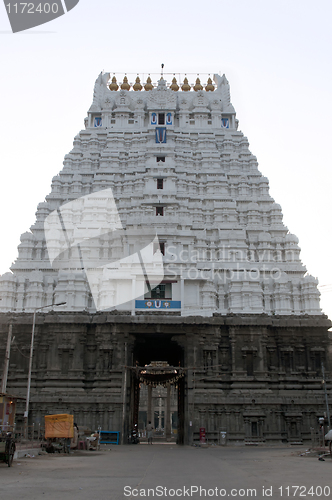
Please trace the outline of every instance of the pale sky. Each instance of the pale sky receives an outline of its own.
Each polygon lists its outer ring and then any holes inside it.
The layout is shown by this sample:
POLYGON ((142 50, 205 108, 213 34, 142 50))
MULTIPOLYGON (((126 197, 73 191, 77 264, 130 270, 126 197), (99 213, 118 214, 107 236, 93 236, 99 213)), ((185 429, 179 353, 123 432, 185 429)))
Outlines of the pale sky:
POLYGON ((331 0, 242 0, 210 2, 146 1, 111 2, 107 0, 80 0, 79 5, 65 15, 49 23, 25 32, 12 34, 3 2, 0 6, 0 71, 2 114, 0 122, 1 152, 1 183, 2 243, 0 247, 0 274, 5 273, 16 258, 21 233, 27 231, 34 222, 37 205, 49 194, 52 177, 62 169, 63 158, 72 148, 73 137, 83 128, 83 121, 91 104, 95 80, 102 69, 122 76, 126 73, 158 73, 162 62, 167 73, 225 73, 231 87, 231 99, 239 120, 239 129, 248 137, 252 153, 257 156, 260 171, 270 180, 270 193, 283 210, 285 225, 300 239, 301 257, 309 273, 319 278, 323 309, 332 319, 331 218, 330 198, 331 166, 332 67, 331 62, 332 32, 331 28, 332 4, 331 0))

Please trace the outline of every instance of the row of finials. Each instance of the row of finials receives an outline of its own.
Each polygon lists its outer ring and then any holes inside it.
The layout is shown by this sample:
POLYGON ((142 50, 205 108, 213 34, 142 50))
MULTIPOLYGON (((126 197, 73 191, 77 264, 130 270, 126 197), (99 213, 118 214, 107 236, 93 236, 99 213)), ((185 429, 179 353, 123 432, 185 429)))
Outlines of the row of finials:
MULTIPOLYGON (((140 81, 139 75, 137 77, 135 83, 132 87, 134 91, 141 91, 143 87, 140 81)), ((126 77, 125 75, 123 81, 120 87, 123 90, 130 90, 131 86, 128 81, 127 75, 126 77)), ((120 88, 114 75, 112 81, 109 87, 111 91, 116 91, 120 88)), ((183 91, 190 91, 192 87, 188 82, 188 80, 185 76, 181 89, 183 91)), ((149 76, 144 86, 145 91, 151 91, 154 87, 149 76)), ((174 77, 170 86, 170 89, 174 91, 178 91, 180 87, 179 86, 175 77, 174 77)), ((205 89, 207 91, 214 91, 215 87, 212 83, 211 77, 210 79, 209 77, 205 89)), ((203 86, 202 86, 199 78, 197 78, 196 83, 193 87, 193 90, 196 91, 203 90, 203 86)))

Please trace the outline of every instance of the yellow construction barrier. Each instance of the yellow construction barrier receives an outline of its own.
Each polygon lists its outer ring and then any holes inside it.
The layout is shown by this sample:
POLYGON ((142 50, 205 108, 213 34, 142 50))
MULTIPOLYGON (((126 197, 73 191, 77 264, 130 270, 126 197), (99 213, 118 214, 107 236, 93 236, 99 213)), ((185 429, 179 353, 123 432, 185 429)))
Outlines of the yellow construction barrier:
POLYGON ((57 414, 55 415, 49 415, 45 416, 45 438, 74 438, 74 416, 69 414, 57 414))

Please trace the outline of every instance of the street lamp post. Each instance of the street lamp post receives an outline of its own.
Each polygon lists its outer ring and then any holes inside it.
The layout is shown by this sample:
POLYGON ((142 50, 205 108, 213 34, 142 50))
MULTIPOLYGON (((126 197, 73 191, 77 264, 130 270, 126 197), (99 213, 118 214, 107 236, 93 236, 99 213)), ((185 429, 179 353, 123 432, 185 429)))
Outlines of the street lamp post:
POLYGON ((37 311, 48 307, 64 305, 67 302, 63 302, 55 304, 51 304, 40 307, 34 309, 33 318, 32 330, 31 337, 30 354, 29 359, 29 365, 28 378, 27 389, 26 402, 26 406, 24 414, 24 434, 25 438, 27 437, 28 419, 29 410, 30 390, 31 385, 32 367, 33 352, 34 344, 35 327, 36 319, 36 315, 37 311))
MULTIPOLYGON (((0 392, 4 394, 6 393, 8 374, 9 369, 10 353, 11 346, 12 340, 12 322, 10 322, 8 331, 7 342, 5 358, 3 372, 1 387, 1 391, 0 392)), ((1 302, 2 298, 0 298, 1 302)))
POLYGON ((2 382, 1 387, 1 393, 6 393, 7 381, 9 368, 10 352, 12 340, 12 323, 9 324, 9 325, 7 341, 6 352, 4 365, 2 382))
POLYGON ((331 429, 330 428, 330 418, 329 407, 327 391, 327 386, 325 378, 325 372, 324 365, 323 362, 321 366, 323 379, 322 381, 324 390, 326 406, 327 420, 327 430, 331 429))

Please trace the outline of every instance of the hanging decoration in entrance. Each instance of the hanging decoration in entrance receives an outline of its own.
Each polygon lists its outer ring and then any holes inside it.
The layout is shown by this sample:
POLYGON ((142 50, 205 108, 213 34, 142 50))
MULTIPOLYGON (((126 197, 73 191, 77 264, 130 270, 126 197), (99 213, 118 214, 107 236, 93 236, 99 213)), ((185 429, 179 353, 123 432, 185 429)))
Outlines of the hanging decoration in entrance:
POLYGON ((147 385, 154 387, 161 385, 165 387, 176 384, 184 375, 186 371, 182 368, 166 367, 150 368, 146 367, 141 369, 135 368, 139 381, 147 385))

